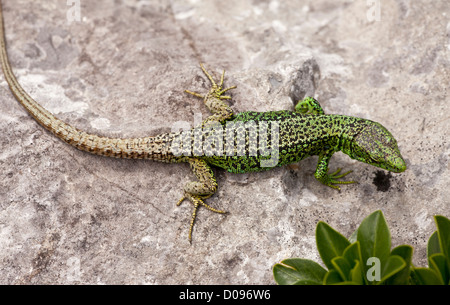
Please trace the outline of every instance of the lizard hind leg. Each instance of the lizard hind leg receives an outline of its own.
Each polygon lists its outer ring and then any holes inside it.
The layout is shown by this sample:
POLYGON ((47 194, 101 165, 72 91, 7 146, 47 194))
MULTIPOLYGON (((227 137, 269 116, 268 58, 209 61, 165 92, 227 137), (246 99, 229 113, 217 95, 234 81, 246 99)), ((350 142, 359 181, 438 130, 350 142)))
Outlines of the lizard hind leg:
POLYGON ((216 84, 216 83, 213 78, 204 67, 203 64, 199 64, 202 70, 209 80, 210 80, 211 84, 210 94, 214 95, 216 98, 223 99, 231 99, 231 97, 227 96, 223 96, 223 93, 232 89, 236 89, 236 86, 233 86, 223 89, 224 78, 225 74, 225 70, 223 70, 219 84, 216 84))
POLYGON ((222 122, 232 117, 233 113, 232 109, 223 101, 231 99, 232 96, 224 95, 224 93, 232 89, 236 89, 236 86, 232 86, 227 88, 223 88, 224 78, 225 71, 223 71, 220 81, 217 85, 210 73, 206 70, 202 64, 200 64, 202 70, 209 80, 211 84, 211 88, 205 95, 188 90, 185 90, 185 92, 200 98, 202 98, 207 108, 211 111, 212 115, 206 119, 203 123, 204 127, 207 123, 214 122, 222 122))
POLYGON ((194 158, 190 158, 188 161, 194 173, 199 180, 200 181, 194 182, 190 182, 185 185, 184 190, 184 194, 180 200, 178 201, 177 206, 181 204, 187 198, 194 206, 194 208, 191 219, 188 237, 189 242, 191 242, 193 229, 197 215, 197 211, 200 206, 204 206, 209 210, 217 213, 224 214, 227 212, 220 210, 216 209, 210 206, 203 201, 212 196, 215 192, 217 188, 217 184, 211 169, 204 160, 194 158))

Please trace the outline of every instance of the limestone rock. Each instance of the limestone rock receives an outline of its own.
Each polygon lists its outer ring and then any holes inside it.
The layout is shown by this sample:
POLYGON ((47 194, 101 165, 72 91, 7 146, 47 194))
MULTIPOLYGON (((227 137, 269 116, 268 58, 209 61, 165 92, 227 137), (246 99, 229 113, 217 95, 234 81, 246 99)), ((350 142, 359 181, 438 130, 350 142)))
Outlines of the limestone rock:
POLYGON ((215 170, 220 189, 207 203, 230 212, 224 216, 200 209, 191 246, 186 238, 193 206, 186 202, 176 208, 184 183, 194 178, 187 165, 171 165, 140 161, 109 159, 80 152, 55 138, 36 123, 14 99, 2 77, 0 89, 0 246, 0 283, 119 284, 274 284, 271 267, 285 257, 302 257, 318 260, 314 236, 315 225, 320 219, 349 236, 365 216, 378 209, 382 210, 390 226, 394 245, 409 244, 415 246, 414 263, 425 267, 426 241, 434 230, 433 214, 450 215, 449 135, 448 94, 450 58, 449 1, 383 0, 379 12, 364 1, 296 0, 278 1, 82 1, 79 19, 69 23, 67 1, 3 1, 9 54, 13 68, 21 84, 34 98, 60 118, 81 129, 107 136, 122 137, 145 136, 170 131, 176 121, 194 122, 195 115, 207 116, 208 112, 201 101, 184 93, 184 89, 207 90, 209 84, 197 65, 202 61, 217 78, 225 68, 227 85, 237 85, 230 105, 236 111, 293 109, 295 101, 306 95, 314 95, 327 113, 337 113, 367 118, 382 123, 395 135, 408 166, 407 172, 391 175, 337 153, 331 160, 331 170, 340 167, 354 170, 352 177, 360 184, 347 186, 339 193, 320 184, 313 177, 317 158, 313 157, 295 165, 261 173, 235 175, 215 170))

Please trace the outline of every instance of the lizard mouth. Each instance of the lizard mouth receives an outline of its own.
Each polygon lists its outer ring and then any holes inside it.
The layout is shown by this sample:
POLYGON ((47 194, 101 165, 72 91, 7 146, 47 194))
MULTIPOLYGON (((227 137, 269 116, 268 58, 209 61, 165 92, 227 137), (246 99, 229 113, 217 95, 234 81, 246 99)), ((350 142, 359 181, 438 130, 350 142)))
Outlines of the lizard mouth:
POLYGON ((404 172, 405 171, 407 167, 405 162, 401 156, 394 158, 394 162, 393 162, 389 165, 393 168, 390 170, 396 173, 404 172))
POLYGON ((407 167, 405 162, 402 156, 393 156, 395 157, 390 157, 385 160, 384 159, 382 163, 381 161, 370 158, 371 162, 370 161, 371 164, 376 166, 390 171, 396 173, 400 173, 405 171, 407 167))

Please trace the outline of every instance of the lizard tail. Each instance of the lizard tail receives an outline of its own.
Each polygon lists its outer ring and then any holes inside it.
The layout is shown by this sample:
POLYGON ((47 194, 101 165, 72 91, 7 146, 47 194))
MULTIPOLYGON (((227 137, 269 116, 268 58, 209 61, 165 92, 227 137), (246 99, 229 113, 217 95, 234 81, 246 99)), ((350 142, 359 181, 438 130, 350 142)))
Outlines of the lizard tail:
POLYGON ((67 143, 81 150, 95 154, 111 157, 137 159, 149 159, 164 162, 175 162, 178 160, 172 154, 170 150, 170 144, 175 134, 162 134, 154 137, 134 138, 125 139, 104 137, 93 134, 86 133, 75 128, 56 117, 38 103, 22 88, 12 70, 7 53, 2 6, 1 0, 0 1, 0 60, 6 80, 14 96, 23 106, 35 120, 52 133, 67 143))

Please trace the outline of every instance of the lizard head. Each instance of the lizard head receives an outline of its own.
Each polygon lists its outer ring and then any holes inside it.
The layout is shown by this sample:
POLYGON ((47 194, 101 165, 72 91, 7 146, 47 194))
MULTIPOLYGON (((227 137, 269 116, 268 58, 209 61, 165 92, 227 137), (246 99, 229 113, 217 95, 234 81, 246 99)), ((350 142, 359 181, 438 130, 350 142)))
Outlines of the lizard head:
POLYGON ((380 124, 376 122, 369 121, 366 127, 357 135, 353 139, 350 150, 347 154, 352 158, 362 162, 394 172, 398 173, 406 170, 406 165, 397 145, 397 142, 390 132, 380 124))

